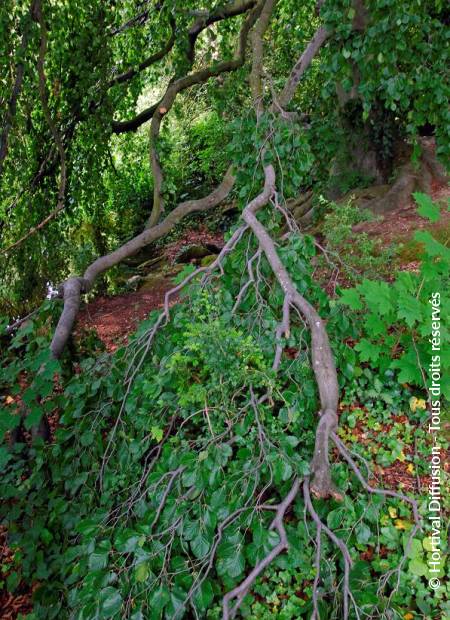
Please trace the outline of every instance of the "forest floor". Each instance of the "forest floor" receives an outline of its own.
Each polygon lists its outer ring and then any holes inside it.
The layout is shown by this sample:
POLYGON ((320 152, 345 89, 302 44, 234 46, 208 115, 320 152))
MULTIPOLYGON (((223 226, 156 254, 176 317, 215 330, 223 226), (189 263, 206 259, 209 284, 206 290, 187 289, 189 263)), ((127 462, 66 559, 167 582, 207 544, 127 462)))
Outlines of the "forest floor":
MULTIPOLYGON (((141 290, 112 296, 100 296, 83 307, 78 319, 78 330, 94 330, 109 352, 114 351, 127 340, 128 335, 134 331, 137 325, 141 321, 153 310, 163 307, 165 293, 174 286, 173 278, 169 275, 157 280, 149 291, 145 285, 141 290)), ((412 240, 415 231, 429 227, 428 221, 419 216, 413 198, 394 212, 389 213, 388 218, 379 218, 375 221, 367 221, 352 227, 355 233, 366 233, 371 238, 378 238, 385 247, 395 244, 403 244, 404 250, 400 257, 401 263, 400 268, 406 270, 416 270, 419 264, 417 260, 413 260, 416 248, 412 240)), ((188 230, 177 240, 164 247, 163 256, 167 264, 175 266, 177 258, 184 249, 194 244, 200 245, 213 244, 220 248, 223 244, 223 235, 219 233, 212 233, 205 228, 198 230, 188 230)), ((440 201, 450 197, 450 187, 434 183, 431 194, 432 198, 440 201)), ((450 224, 450 211, 444 211, 438 225, 439 229, 448 231, 450 224)), ((190 262, 199 264, 199 260, 193 257, 190 262)))
MULTIPOLYGON (((146 318, 150 312, 163 306, 166 292, 174 287, 173 272, 177 266, 183 263, 177 263, 178 258, 183 251, 193 246, 200 247, 214 246, 218 248, 222 247, 224 243, 222 233, 213 233, 204 228, 193 230, 188 230, 177 240, 166 245, 163 250, 161 258, 164 263, 167 275, 163 274, 152 282, 151 286, 147 286, 144 279, 141 289, 113 296, 100 296, 83 307, 78 318, 77 331, 94 330, 105 346, 107 351, 112 352, 127 341, 128 335, 134 332, 139 322, 146 318)), ((193 258, 186 261, 199 263, 199 259, 193 258)))
MULTIPOLYGON (((212 233, 206 228, 185 231, 178 239, 162 247, 162 257, 165 266, 158 280, 140 281, 141 289, 112 296, 101 296, 84 305, 79 316, 75 336, 94 331, 108 352, 113 352, 127 341, 128 336, 134 332, 139 322, 146 318, 150 312, 163 306, 166 292, 174 287, 174 275, 180 268, 179 256, 192 245, 220 249, 224 242, 222 233, 212 233)), ((394 244, 402 245, 398 265, 401 269, 414 271, 418 269, 417 246, 412 240, 415 231, 429 227, 428 222, 418 215, 413 199, 394 212, 389 213, 388 218, 365 222, 354 226, 355 237, 360 233, 366 233, 370 238, 379 239, 385 248, 394 244)), ((349 406, 342 406, 340 413, 354 411, 359 412, 359 418, 353 428, 343 425, 339 431, 346 443, 359 442, 375 453, 385 447, 383 442, 390 437, 401 441, 406 431, 414 436, 418 428, 413 429, 407 415, 392 415, 390 422, 379 425, 376 421, 371 429, 366 423, 370 414, 365 409, 363 404, 355 403, 349 406)), ((428 485, 428 476, 418 474, 412 463, 415 446, 406 444, 396 460, 390 464, 381 466, 374 463, 372 484, 417 494, 428 485)), ((31 595, 37 584, 20 584, 14 595, 7 593, 2 584, 10 572, 13 562, 13 553, 7 544, 5 527, 0 526, 0 583, 0 620, 13 620, 32 611, 31 595)), ((450 188, 434 184, 431 195, 435 201, 449 199, 450 188)), ((450 214, 446 209, 439 224, 438 236, 449 236, 450 214)), ((200 264, 201 259, 187 256, 182 262, 200 264)), ((402 528, 402 519, 396 519, 396 527, 402 528)), ((176 297, 171 303, 177 303, 176 297)))

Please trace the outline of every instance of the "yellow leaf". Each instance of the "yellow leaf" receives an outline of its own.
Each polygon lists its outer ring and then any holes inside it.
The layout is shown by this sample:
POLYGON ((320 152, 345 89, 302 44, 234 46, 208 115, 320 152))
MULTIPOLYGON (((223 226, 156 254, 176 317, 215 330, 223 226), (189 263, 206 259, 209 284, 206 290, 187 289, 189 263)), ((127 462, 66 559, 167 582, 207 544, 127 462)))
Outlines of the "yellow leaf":
POLYGON ((409 401, 409 403, 411 411, 415 412, 417 408, 418 399, 415 397, 411 397, 409 401))
POLYGON ((414 412, 418 409, 425 410, 426 408, 426 401, 423 399, 419 399, 415 397, 411 397, 409 401, 410 409, 414 412))
POLYGON ((394 523, 395 524, 395 528, 399 530, 405 530, 410 529, 410 523, 401 519, 396 519, 394 523))
POLYGON ((10 404, 14 402, 14 398, 8 395, 5 399, 6 404, 10 404))
POLYGON ((390 519, 394 519, 398 516, 397 511, 394 507, 389 507, 388 510, 389 516, 392 518, 390 519))
POLYGON ((407 469, 408 473, 413 474, 415 473, 415 469, 413 464, 411 463, 409 463, 407 467, 407 469))
POLYGON ((399 461, 404 462, 406 458, 405 454, 404 454, 403 450, 402 450, 399 455, 398 458, 399 461))
POLYGON ((403 616, 404 620, 413 620, 414 616, 412 613, 408 612, 403 616))

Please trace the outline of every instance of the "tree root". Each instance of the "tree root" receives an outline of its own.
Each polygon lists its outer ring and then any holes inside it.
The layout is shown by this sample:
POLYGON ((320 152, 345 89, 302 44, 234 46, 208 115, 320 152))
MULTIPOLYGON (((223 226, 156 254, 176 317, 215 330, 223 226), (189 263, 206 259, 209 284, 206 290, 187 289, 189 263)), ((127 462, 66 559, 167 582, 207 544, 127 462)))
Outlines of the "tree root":
POLYGON ((435 179, 442 183, 447 183, 449 179, 443 167, 436 158, 430 146, 426 141, 422 140, 421 144, 422 148, 420 159, 417 165, 409 161, 401 166, 398 170, 397 177, 393 184, 385 194, 379 198, 366 203, 364 207, 369 209, 376 214, 386 214, 403 206, 410 201, 413 192, 418 191, 426 193, 430 193, 432 180, 435 179))

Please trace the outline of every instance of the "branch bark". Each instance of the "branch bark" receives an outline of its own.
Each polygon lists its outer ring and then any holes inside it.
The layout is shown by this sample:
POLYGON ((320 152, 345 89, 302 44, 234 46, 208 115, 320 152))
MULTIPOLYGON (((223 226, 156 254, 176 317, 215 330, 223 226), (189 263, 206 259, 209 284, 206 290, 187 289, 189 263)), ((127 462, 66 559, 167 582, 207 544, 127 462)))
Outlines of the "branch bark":
POLYGON ((320 49, 328 38, 330 34, 328 30, 325 27, 321 26, 316 32, 308 45, 292 69, 289 77, 283 89, 278 98, 279 105, 283 108, 287 106, 291 100, 300 81, 303 75, 320 49))

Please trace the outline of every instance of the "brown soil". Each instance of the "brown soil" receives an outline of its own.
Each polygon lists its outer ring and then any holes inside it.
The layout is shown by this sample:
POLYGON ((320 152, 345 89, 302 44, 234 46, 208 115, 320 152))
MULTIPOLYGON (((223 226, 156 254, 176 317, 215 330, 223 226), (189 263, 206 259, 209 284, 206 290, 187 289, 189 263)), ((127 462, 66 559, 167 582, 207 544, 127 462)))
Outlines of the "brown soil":
MULTIPOLYGON (((147 317, 152 310, 162 308, 164 303, 165 293, 174 286, 173 278, 162 278, 151 291, 138 291, 109 297, 105 296, 99 297, 85 306, 81 311, 78 317, 76 335, 85 330, 94 330, 109 352, 112 352, 127 341, 128 335, 136 329, 138 323, 147 317)), ((219 247, 223 247, 223 233, 212 233, 203 227, 199 229, 187 231, 181 238, 165 247, 163 256, 169 264, 174 264, 177 256, 183 247, 193 244, 211 244, 219 247)), ((171 305, 175 302, 177 298, 172 298, 171 305)))
MULTIPOLYGON (((412 198, 408 204, 392 212, 378 221, 370 222, 365 222, 358 224, 353 227, 353 232, 365 232, 372 237, 377 237, 382 241, 383 245, 388 246, 394 242, 398 243, 410 240, 413 236, 415 231, 425 229, 430 227, 430 222, 417 213, 417 205, 412 198)), ((450 198, 450 187, 433 182, 432 187, 431 196, 435 202, 439 202, 441 204, 450 198)), ((447 209, 441 209, 441 215, 440 228, 444 228, 450 226, 450 211, 447 209)))
MULTIPOLYGON (((30 588, 26 584, 21 583, 13 594, 7 592, 5 587, 0 584, 0 616, 1 620, 15 620, 20 614, 25 615, 31 613, 32 609, 30 588)), ((7 544, 6 537, 7 532, 5 526, 0 526, 0 566, 2 570, 0 581, 6 581, 7 577, 13 572, 14 560, 14 553, 7 544)))

